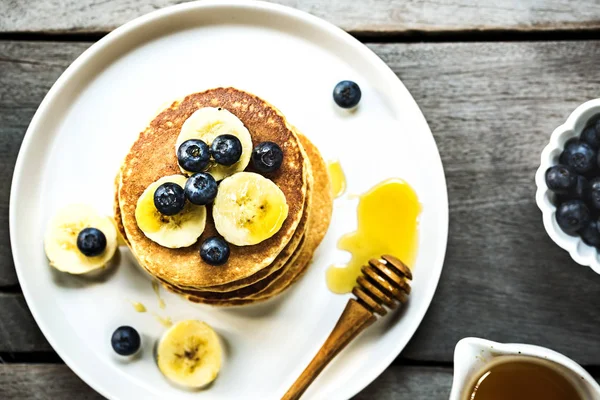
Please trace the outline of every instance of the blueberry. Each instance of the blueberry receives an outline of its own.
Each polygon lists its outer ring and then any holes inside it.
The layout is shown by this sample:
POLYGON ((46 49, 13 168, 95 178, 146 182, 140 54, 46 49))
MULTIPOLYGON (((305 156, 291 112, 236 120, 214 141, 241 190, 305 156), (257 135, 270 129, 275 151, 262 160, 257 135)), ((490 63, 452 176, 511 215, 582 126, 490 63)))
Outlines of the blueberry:
POLYGON ((568 234, 574 234, 588 224, 591 218, 589 210, 585 203, 579 200, 569 200, 559 205, 556 212, 556 219, 558 224, 563 231, 568 234))
POLYGON ((595 209, 600 210, 600 178, 595 178, 590 181, 590 189, 589 202, 591 206, 595 209))
POLYGON ((242 154, 242 146, 240 140, 235 136, 228 134, 216 136, 211 145, 211 153, 216 163, 228 166, 235 164, 240 158, 242 154))
POLYGON ((106 237, 103 232, 95 228, 86 228, 79 232, 77 239, 77 246, 81 253, 89 257, 97 256, 103 253, 106 247, 107 243, 106 237))
POLYGON ((564 153, 561 157, 561 160, 574 169, 577 173, 584 174, 593 170, 597 164, 597 155, 590 145, 581 141, 577 141, 568 144, 565 148, 564 153))
POLYGON ((198 205, 205 205, 210 203, 213 201, 217 194, 218 187, 216 182, 212 175, 203 172, 199 172, 191 176, 187 181, 185 185, 185 197, 192 203, 198 205))
POLYGON ((337 105, 343 108, 351 108, 356 106, 359 102, 361 98, 361 92, 360 88, 356 83, 351 81, 346 80, 338 83, 335 87, 333 91, 333 99, 337 105))
POLYGON ((191 139, 182 143, 179 147, 177 153, 178 162, 181 167, 187 171, 198 172, 205 170, 209 163, 210 157, 210 153, 208 145, 203 140, 191 139))
POLYGON ((139 349, 141 345, 141 339, 139 333, 133 328, 129 326, 121 326, 115 330, 111 338, 111 344, 115 352, 120 355, 125 356, 129 356, 135 354, 139 349))
POLYGON ((283 150, 274 142, 267 141, 258 144, 253 150, 252 155, 252 161, 255 169, 261 172, 266 173, 275 171, 279 169, 283 161, 283 150))
POLYGON ((592 149, 597 150, 600 148, 600 132, 598 132, 595 126, 591 125, 584 129, 581 135, 581 141, 587 143, 592 149))
POLYGON ((564 198, 572 200, 581 200, 587 203, 587 202, 590 197, 590 184, 588 180, 583 176, 578 175, 577 178, 575 187, 568 191, 564 198))
POLYGON ((230 249, 228 243, 222 238, 214 236, 207 239, 202 243, 200 251, 200 255, 203 260, 207 263, 215 266, 224 264, 228 260, 230 253, 230 249))
POLYGON ((571 167, 559 164, 549 168, 545 174, 545 178, 548 188, 557 194, 566 194, 574 189, 577 183, 577 175, 571 167))
POLYGON ((592 220, 580 230, 579 233, 584 242, 589 245, 596 247, 600 247, 600 230, 598 229, 600 225, 597 220, 592 220))
POLYGON ((161 214, 169 216, 179 213, 185 207, 185 198, 184 189, 176 183, 168 182, 159 186, 154 193, 154 204, 156 208, 161 214))

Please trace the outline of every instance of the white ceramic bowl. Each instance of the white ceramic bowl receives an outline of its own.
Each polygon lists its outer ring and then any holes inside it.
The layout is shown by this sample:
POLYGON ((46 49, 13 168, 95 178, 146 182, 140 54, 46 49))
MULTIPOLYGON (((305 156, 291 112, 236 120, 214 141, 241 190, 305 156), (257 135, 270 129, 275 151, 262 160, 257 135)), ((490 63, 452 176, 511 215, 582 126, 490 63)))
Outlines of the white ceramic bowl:
POLYGON ((548 234, 555 243, 569 253, 574 261, 581 265, 591 267, 596 273, 600 274, 600 254, 595 248, 587 245, 578 237, 569 235, 563 232, 558 225, 555 218, 556 208, 552 201, 554 196, 547 186, 545 180, 545 171, 550 167, 556 164, 566 141, 573 137, 579 136, 590 120, 596 116, 600 115, 600 98, 586 102, 573 111, 564 124, 556 128, 552 134, 549 143, 541 153, 541 163, 536 173, 535 179, 537 187, 536 200, 538 206, 542 212, 544 226, 548 234))

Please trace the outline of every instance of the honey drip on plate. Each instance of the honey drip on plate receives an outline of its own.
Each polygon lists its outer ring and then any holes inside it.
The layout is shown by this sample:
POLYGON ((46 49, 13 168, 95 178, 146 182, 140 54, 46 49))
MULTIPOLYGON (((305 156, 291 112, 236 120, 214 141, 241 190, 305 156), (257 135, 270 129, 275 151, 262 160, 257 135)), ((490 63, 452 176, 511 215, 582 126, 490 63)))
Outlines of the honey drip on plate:
POLYGON ((162 325, 167 328, 172 326, 173 324, 173 322, 171 318, 169 317, 163 317, 157 314, 153 313, 154 316, 157 321, 162 325))
POLYGON ((145 313, 147 310, 144 304, 143 304, 139 302, 131 302, 132 305, 135 311, 139 313, 145 313))
POLYGON ((155 281, 153 281, 152 284, 153 289, 157 297, 160 310, 161 309, 165 309, 166 305, 160 294, 159 289, 160 291, 159 283, 155 281))
POLYGON ((345 193, 346 187, 346 181, 344 172, 339 161, 329 161, 327 167, 333 193, 335 198, 339 197, 345 193))
POLYGON ((370 258, 380 258, 382 254, 391 254, 404 262, 407 266, 412 267, 415 260, 418 240, 418 219, 421 209, 416 193, 407 183, 399 179, 391 179, 378 184, 366 193, 360 196, 357 211, 358 225, 357 230, 341 237, 338 242, 338 248, 351 253, 351 260, 345 265, 333 265, 327 271, 326 277, 329 290, 339 294, 351 292, 361 271, 361 267, 367 264, 370 258))

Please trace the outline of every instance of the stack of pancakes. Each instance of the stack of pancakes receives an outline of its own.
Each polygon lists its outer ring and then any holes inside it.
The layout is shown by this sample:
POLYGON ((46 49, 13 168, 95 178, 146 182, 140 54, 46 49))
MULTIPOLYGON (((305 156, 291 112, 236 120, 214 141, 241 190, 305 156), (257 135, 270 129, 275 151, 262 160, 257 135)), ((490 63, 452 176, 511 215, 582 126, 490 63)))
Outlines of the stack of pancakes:
POLYGON ((333 197, 325 164, 317 148, 294 128, 276 108, 254 95, 232 88, 217 88, 188 96, 162 111, 139 136, 124 161, 116 180, 115 219, 121 234, 142 268, 159 281, 164 287, 195 302, 217 305, 242 305, 268 299, 282 292, 298 279, 310 264, 313 254, 326 233, 331 217, 333 197), (281 229, 267 240, 252 246, 237 246, 230 244, 231 255, 225 265, 215 266, 205 263, 199 255, 200 245, 206 238, 217 235, 209 205, 205 230, 197 242, 189 247, 174 249, 163 247, 146 237, 136 224, 135 211, 138 199, 150 184, 162 177, 181 173, 174 150, 177 137, 185 120, 197 110, 204 107, 221 107, 236 115, 244 124, 251 134, 253 146, 265 141, 276 142, 284 151, 284 162, 279 170, 266 176, 276 184, 285 195, 289 210, 281 229))

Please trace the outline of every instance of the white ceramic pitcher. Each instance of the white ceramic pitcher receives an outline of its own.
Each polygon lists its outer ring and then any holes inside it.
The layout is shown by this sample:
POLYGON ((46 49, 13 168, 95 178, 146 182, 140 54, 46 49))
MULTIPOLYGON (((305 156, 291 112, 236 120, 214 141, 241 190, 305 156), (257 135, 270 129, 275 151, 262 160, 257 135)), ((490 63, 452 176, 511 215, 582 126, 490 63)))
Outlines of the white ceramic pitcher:
POLYGON ((572 374, 573 380, 586 400, 600 400, 600 387, 593 377, 574 361, 561 354, 549 349, 537 346, 522 344, 505 344, 477 338, 464 338, 457 343, 454 354, 454 374, 450 400, 462 400, 465 390, 469 390, 468 386, 474 374, 480 373, 485 365, 497 356, 515 355, 532 356, 542 358, 562 366, 561 370, 566 374, 572 374))

